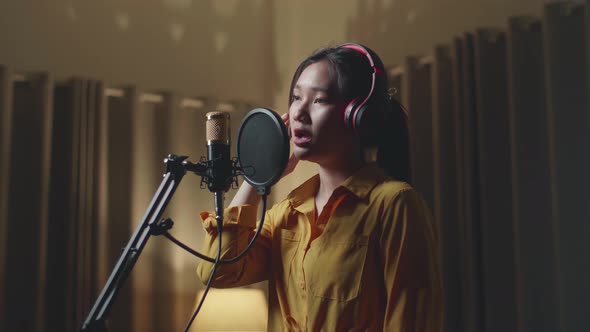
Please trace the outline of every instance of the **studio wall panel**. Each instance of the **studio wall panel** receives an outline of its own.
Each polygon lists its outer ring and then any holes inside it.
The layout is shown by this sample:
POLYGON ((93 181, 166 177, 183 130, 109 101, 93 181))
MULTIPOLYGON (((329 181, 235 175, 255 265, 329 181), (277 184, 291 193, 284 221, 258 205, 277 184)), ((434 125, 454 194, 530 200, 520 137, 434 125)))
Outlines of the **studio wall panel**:
POLYGON ((434 215, 439 231, 439 243, 445 304, 445 331, 462 331, 462 286, 460 273, 463 262, 461 248, 461 225, 458 217, 457 160, 454 114, 453 83, 453 63, 450 46, 437 46, 434 50, 434 57, 432 65, 432 117, 434 188, 434 215))
POLYGON ((465 332, 477 332, 482 331, 484 322, 482 301, 481 232, 479 209, 480 202, 478 185, 479 165, 477 158, 477 118, 475 110, 474 38, 473 33, 467 33, 454 39, 452 48, 453 64, 453 78, 455 109, 455 122, 457 145, 457 168, 458 172, 457 185, 459 196, 458 216, 462 226, 460 230, 461 238, 460 242, 464 263, 461 270, 463 287, 463 324, 465 332))
POLYGON ((511 142, 513 218, 514 222, 518 309, 519 317, 519 331, 558 331, 563 330, 559 323, 558 289, 556 274, 557 269, 552 212, 549 160, 549 150, 546 100, 539 97, 546 95, 544 66, 542 24, 540 20, 530 17, 517 17, 510 19, 507 36, 509 113, 511 142))
POLYGON ((10 160, 12 147, 12 127, 13 109, 12 105, 13 101, 13 77, 12 72, 7 66, 0 66, 0 330, 6 330, 5 322, 7 313, 7 306, 5 294, 6 288, 5 280, 7 271, 6 266, 8 247, 7 241, 8 221, 8 212, 11 164, 10 160))
POLYGON ((405 64, 402 84, 403 95, 402 99, 408 111, 410 138, 410 154, 411 176, 412 185, 421 193, 430 208, 433 209, 434 205, 434 192, 433 183, 434 171, 432 161, 432 93, 431 80, 432 58, 428 58, 408 57, 405 64))
POLYGON ((478 124, 478 149, 479 168, 480 214, 482 241, 482 264, 485 329, 491 331, 517 329, 515 282, 514 240, 512 220, 512 202, 510 140, 510 134, 508 117, 506 47, 506 33, 493 29, 479 29, 475 34, 476 111, 478 124))
POLYGON ((12 148, 9 155, 10 173, 6 217, 6 236, 5 286, 4 301, 6 308, 4 324, 7 331, 44 331, 46 267, 47 262, 44 253, 47 243, 47 234, 50 174, 48 165, 50 161, 52 120, 52 80, 48 74, 32 74, 14 82, 13 90, 13 103, 11 146, 18 144, 18 148, 12 148))
MULTIPOLYGON (((133 229, 137 228, 162 181, 165 170, 164 161, 167 155, 174 152, 169 150, 171 129, 169 118, 176 104, 174 95, 170 92, 163 92, 154 95, 162 98, 153 101, 140 99, 133 123, 133 147, 130 152, 130 157, 133 161, 133 182, 132 225, 133 229)), ((173 323, 175 309, 172 294, 175 287, 175 273, 171 268, 173 257, 172 243, 161 236, 152 236, 146 244, 140 258, 131 273, 129 281, 133 286, 134 300, 133 324, 135 329, 148 332, 152 331, 175 330, 173 323)), ((163 217, 172 217, 176 220, 173 215, 164 214, 163 217)), ((170 231, 175 234, 177 225, 170 231)))
POLYGON ((590 176, 587 172, 590 168, 590 154, 588 150, 590 143, 590 108, 588 96, 589 91, 587 41, 587 16, 583 6, 573 2, 560 2, 546 4, 543 20, 546 81, 550 160, 554 231, 558 254, 558 275, 561 294, 561 313, 565 331, 579 331, 585 326, 590 312, 590 259, 588 259, 590 232, 590 176))
POLYGON ((75 282, 77 274, 75 268, 75 256, 78 251, 75 244, 75 229, 79 221, 76 214, 77 206, 73 202, 77 201, 78 168, 74 159, 79 156, 78 122, 80 102, 74 98, 78 95, 77 90, 81 88, 81 84, 71 81, 63 84, 57 83, 54 90, 54 110, 53 157, 51 163, 51 200, 49 238, 47 250, 48 268, 48 278, 47 303, 52 305, 48 306, 47 315, 48 328, 63 331, 73 331, 76 323, 80 318, 75 319, 75 300, 76 294, 75 282))
POLYGON ((98 199, 98 185, 100 181, 99 143, 100 121, 104 88, 101 82, 83 79, 73 79, 66 82, 56 84, 54 91, 53 141, 51 163, 51 203, 49 213, 49 233, 46 254, 49 263, 47 267, 48 282, 46 303, 47 307, 46 319, 49 330, 78 331, 84 316, 98 292, 98 217, 99 212, 98 199))
MULTIPOLYGON (((131 237, 133 226, 133 216, 132 209, 134 160, 130 157, 133 146, 134 129, 133 122, 134 116, 138 111, 138 93, 135 87, 124 87, 122 96, 110 96, 106 98, 107 108, 107 117, 108 139, 107 144, 108 158, 105 165, 107 169, 106 188, 106 218, 105 233, 107 237, 102 243, 106 242, 107 260, 106 266, 109 276, 123 249, 131 237)), ((132 318, 133 308, 132 284, 129 279, 121 289, 111 309, 110 316, 110 328, 114 330, 129 331, 134 330, 132 318)), ((90 308, 85 311, 86 316, 90 308)))

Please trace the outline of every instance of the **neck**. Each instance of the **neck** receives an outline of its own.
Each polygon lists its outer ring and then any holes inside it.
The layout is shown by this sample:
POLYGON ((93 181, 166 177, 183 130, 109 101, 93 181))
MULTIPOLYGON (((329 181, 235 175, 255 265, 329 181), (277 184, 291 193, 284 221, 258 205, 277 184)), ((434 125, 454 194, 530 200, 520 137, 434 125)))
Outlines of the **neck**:
POLYGON ((361 158, 353 158, 355 159, 337 162, 327 165, 320 165, 319 172, 320 183, 316 197, 324 197, 325 199, 329 198, 333 191, 365 164, 364 160, 361 158))

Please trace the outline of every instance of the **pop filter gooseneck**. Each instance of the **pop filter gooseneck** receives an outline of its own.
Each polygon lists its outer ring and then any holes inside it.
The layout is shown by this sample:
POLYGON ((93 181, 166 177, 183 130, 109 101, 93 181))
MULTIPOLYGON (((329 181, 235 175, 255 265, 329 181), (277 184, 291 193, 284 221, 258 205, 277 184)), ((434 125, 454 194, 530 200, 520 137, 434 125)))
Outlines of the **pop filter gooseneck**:
POLYGON ((268 194, 271 186, 275 184, 281 177, 287 165, 289 159, 290 149, 288 132, 286 127, 280 116, 275 112, 266 108, 256 108, 249 112, 244 118, 240 126, 237 139, 237 157, 243 172, 244 179, 251 185, 257 188, 259 195, 268 194))

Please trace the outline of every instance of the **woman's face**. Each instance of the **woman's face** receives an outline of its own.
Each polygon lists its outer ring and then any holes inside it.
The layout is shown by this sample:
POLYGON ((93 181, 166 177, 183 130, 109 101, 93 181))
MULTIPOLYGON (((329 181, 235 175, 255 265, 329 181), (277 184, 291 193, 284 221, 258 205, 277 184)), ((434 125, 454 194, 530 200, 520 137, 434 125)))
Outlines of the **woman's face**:
POLYGON ((344 125, 343 112, 346 102, 340 98, 336 92, 336 85, 329 73, 329 63, 324 60, 310 65, 302 72, 293 89, 293 99, 289 109, 290 126, 294 147, 294 155, 302 160, 306 160, 320 164, 327 165, 345 161, 358 150, 355 133, 344 125))

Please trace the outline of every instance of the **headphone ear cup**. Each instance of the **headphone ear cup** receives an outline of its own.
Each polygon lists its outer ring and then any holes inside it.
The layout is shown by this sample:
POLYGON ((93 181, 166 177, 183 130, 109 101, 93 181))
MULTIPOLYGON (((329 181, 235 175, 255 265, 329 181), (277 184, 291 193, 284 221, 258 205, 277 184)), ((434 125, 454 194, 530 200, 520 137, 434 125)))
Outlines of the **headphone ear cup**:
POLYGON ((369 146, 373 146, 377 144, 379 135, 382 129, 384 118, 383 109, 374 105, 366 104, 357 110, 354 116, 354 129, 359 136, 363 144, 369 146))
POLYGON ((359 104, 362 99, 360 98, 354 98, 346 107, 344 113, 344 121, 347 128, 354 129, 354 121, 355 115, 357 111, 357 105, 359 104))

